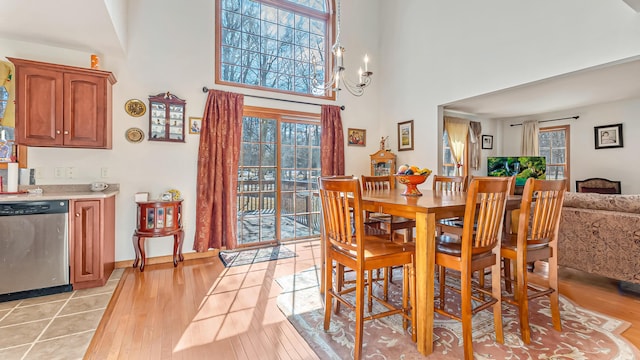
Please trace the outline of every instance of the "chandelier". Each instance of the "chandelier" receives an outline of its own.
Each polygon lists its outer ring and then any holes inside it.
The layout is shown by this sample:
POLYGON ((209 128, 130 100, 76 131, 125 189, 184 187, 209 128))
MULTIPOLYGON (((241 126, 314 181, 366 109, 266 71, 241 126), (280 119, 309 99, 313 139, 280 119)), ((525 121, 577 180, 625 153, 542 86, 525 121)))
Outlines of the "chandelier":
POLYGON ((364 71, 361 66, 358 71, 358 82, 351 81, 345 76, 344 57, 345 49, 340 43, 341 27, 340 29, 341 15, 341 9, 340 0, 337 0, 336 23, 337 21, 336 32, 336 38, 335 42, 332 46, 331 51, 333 55, 333 70, 331 75, 327 82, 318 81, 318 69, 324 65, 318 63, 316 58, 312 56, 312 63, 314 71, 312 78, 312 82, 315 89, 325 92, 331 89, 336 92, 345 89, 354 96, 361 96, 364 92, 364 88, 370 85, 372 72, 368 68, 368 57, 365 53, 364 60, 364 71))

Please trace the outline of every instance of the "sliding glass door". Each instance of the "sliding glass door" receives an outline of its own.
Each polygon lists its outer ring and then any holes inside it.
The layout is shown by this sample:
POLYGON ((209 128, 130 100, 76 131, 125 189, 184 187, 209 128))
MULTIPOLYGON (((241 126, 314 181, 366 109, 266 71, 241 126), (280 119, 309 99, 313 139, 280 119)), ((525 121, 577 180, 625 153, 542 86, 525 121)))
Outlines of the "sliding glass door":
POLYGON ((320 174, 320 125, 318 115, 295 113, 270 109, 247 108, 243 119, 242 142, 238 175, 238 242, 240 246, 251 246, 310 238, 319 236, 319 204, 317 196, 317 179, 320 174))

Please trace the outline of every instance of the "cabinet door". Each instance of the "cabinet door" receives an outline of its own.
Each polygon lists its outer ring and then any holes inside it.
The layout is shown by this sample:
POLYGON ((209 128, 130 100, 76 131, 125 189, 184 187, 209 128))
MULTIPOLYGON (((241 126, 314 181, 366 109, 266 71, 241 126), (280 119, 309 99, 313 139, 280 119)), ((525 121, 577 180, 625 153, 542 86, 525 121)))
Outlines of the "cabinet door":
POLYGON ((71 207, 72 211, 70 215, 71 219, 70 233, 71 255, 71 280, 72 284, 88 281, 99 280, 102 276, 102 264, 101 227, 100 200, 84 200, 80 201, 72 201, 71 207))
POLYGON ((106 79, 89 75, 72 73, 64 73, 64 145, 72 147, 95 147, 99 148, 105 146, 106 115, 106 79))
POLYGON ((17 85, 16 109, 17 113, 16 137, 18 144, 37 146, 59 146, 63 144, 62 132, 63 128, 63 77, 61 72, 32 66, 18 66, 17 71, 18 76, 17 85))

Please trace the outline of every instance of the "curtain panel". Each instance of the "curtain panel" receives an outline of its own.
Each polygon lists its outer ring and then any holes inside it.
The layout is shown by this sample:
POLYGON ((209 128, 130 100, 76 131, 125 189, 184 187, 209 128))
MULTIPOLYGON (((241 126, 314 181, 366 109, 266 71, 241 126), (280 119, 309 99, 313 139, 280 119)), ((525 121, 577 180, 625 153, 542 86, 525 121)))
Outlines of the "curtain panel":
POLYGON ((456 170, 459 175, 462 175, 460 168, 461 166, 461 159, 464 152, 468 134, 470 121, 465 119, 450 117, 444 117, 444 126, 449 138, 449 144, 456 166, 456 170))
POLYGON ((522 127, 521 156, 538 156, 539 152, 538 136, 539 134, 539 125, 537 120, 531 120, 522 122, 522 127))
POLYGON ((322 105, 321 110, 321 172, 322 176, 337 175, 344 175, 345 171, 344 146, 344 136, 341 118, 340 109, 338 106, 326 105, 322 105))
POLYGON ((6 61, 0 61, 0 87, 4 87, 8 94, 8 100, 5 109, 3 118, 0 118, 0 125, 10 127, 15 127, 15 81, 16 83, 15 74, 15 67, 13 63, 6 61))
POLYGON ((471 143, 470 148, 470 160, 469 165, 472 169, 476 170, 480 169, 481 149, 481 141, 482 127, 480 122, 471 121, 469 125, 469 138, 471 143))
POLYGON ((196 215, 196 229, 194 243, 194 250, 198 252, 204 252, 211 248, 218 249, 225 247, 230 250, 237 246, 237 176, 240 154, 244 96, 240 94, 216 90, 209 90, 201 125, 198 161, 196 215))

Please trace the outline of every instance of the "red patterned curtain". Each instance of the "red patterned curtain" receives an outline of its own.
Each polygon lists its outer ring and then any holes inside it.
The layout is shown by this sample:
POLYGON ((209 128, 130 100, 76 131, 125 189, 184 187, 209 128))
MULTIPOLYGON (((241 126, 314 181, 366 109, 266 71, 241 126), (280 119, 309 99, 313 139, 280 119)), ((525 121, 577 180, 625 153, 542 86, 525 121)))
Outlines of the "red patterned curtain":
POLYGON ((218 249, 224 246, 229 249, 237 247, 237 175, 240 151, 244 95, 216 90, 209 90, 201 127, 198 160, 196 222, 196 233, 194 241, 194 249, 198 252, 204 252, 212 248, 218 249))
POLYGON ((321 110, 321 124, 322 128, 321 137, 321 170, 322 176, 335 175, 344 175, 345 171, 344 148, 344 137, 339 106, 322 105, 321 110))

